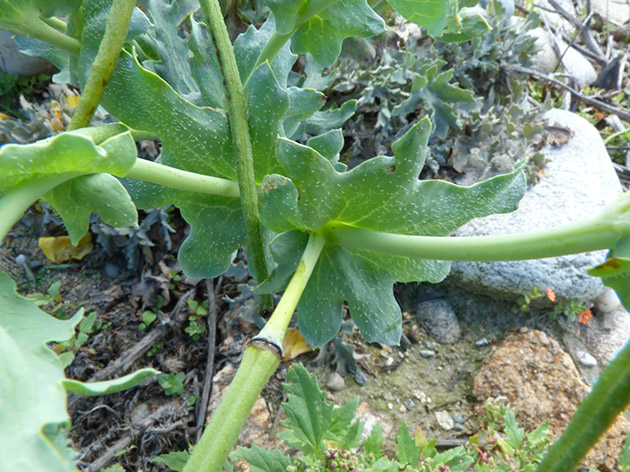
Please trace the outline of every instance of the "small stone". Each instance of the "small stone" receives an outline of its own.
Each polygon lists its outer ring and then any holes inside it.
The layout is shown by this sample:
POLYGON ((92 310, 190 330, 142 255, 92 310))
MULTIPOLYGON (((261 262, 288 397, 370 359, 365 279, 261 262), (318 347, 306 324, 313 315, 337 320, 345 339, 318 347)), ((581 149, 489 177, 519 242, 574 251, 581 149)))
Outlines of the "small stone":
POLYGON ((404 403, 404 407, 405 405, 406 409, 411 411, 415 406, 415 404, 411 398, 408 398, 404 403))
POLYGON ((617 295, 613 289, 608 288, 595 300, 595 307, 598 312, 603 313, 608 313, 613 311, 620 305, 620 301, 617 295))
POLYGON ((402 413, 406 413, 407 411, 407 407, 406 409, 405 405, 400 405, 399 410, 402 413))
POLYGON ((393 405, 390 401, 387 405, 388 409, 391 410, 393 409, 393 405))
POLYGON ((597 360, 590 354, 586 352, 582 351, 577 351, 576 356, 581 364, 586 367, 593 367, 597 366, 597 360))
POLYGON ((365 375, 362 371, 358 370, 357 371, 354 378, 358 385, 363 386, 366 384, 367 380, 366 376, 365 375))
POLYGON ((447 431, 452 430, 455 425, 454 421, 449 413, 445 411, 438 411, 434 413, 439 426, 443 429, 447 431))
POLYGON ((421 357, 426 358, 431 358, 435 357, 435 352, 432 350, 421 350, 420 353, 421 357))
POLYGON ((455 423, 459 424, 463 424, 464 423, 464 419, 461 415, 457 413, 454 413, 451 415, 455 423))
POLYGON ((466 427, 464 425, 460 424, 455 424, 453 428, 453 430, 458 432, 462 432, 466 431, 466 427))
POLYGON ((456 342, 459 338, 461 334, 461 328, 455 312, 449 302, 444 299, 432 299, 430 300, 423 300, 416 305, 416 318, 420 326, 434 339, 443 344, 448 344, 456 342))
POLYGON ((395 360, 391 357, 389 357, 384 365, 389 367, 389 366, 393 365, 394 361, 395 360))
POLYGON ((475 342, 475 344, 477 347, 481 347, 485 346, 489 344, 489 340, 488 342, 487 338, 483 337, 475 342))
POLYGON ((345 381, 343 377, 337 372, 332 372, 328 378, 326 386, 330 391, 335 392, 339 392, 345 388, 345 381))
POLYGON ((414 390, 413 393, 414 397, 423 404, 426 403, 427 396, 426 395, 423 391, 419 390, 414 390))

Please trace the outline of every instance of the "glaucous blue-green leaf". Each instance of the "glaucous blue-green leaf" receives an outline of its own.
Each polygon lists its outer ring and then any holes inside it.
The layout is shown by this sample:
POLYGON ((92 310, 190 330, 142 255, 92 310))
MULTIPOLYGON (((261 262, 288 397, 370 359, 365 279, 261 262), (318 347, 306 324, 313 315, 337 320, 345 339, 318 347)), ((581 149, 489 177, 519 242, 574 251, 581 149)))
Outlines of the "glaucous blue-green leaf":
POLYGON ((398 13, 408 20, 426 28, 429 34, 436 37, 441 35, 449 20, 457 15, 458 0, 387 0, 391 7, 395 9, 398 13))
POLYGON ((0 438, 3 452, 0 456, 0 470, 39 472, 65 472, 78 470, 72 462, 64 439, 69 428, 69 418, 66 408, 66 394, 62 384, 64 373, 58 358, 45 344, 51 341, 65 341, 73 336, 74 328, 81 318, 82 308, 72 319, 65 321, 57 320, 38 309, 35 303, 17 294, 15 284, 6 273, 0 273, 0 438), (57 430, 56 434, 50 435, 43 432, 46 426, 46 431, 57 430), (56 436, 62 435, 61 442, 56 436))
MULTIPOLYGON (((284 115, 283 125, 285 136, 294 138, 294 136, 304 121, 312 117, 324 104, 326 100, 325 96, 321 93, 313 89, 294 87, 290 87, 288 90, 290 106, 288 112, 284 115)), ((302 130, 301 134, 304 134, 302 130)))
POLYGON ((249 448, 239 447, 229 456, 233 461, 240 460, 244 460, 249 462, 251 472, 278 472, 285 471, 293 463, 293 459, 289 456, 282 453, 278 450, 271 450, 265 449, 254 444, 249 448))
POLYGON ((159 374, 159 371, 149 368, 143 368, 119 378, 105 381, 93 382, 88 383, 79 381, 72 379, 63 379, 62 384, 68 392, 81 396, 93 396, 102 395, 120 392, 134 387, 151 377, 159 374))
POLYGON ((489 31, 491 28, 484 17, 476 10, 466 8, 459 11, 459 23, 453 30, 448 29, 437 39, 442 42, 461 42, 468 41, 489 31))
POLYGON ((131 198, 122 184, 114 177, 109 174, 100 173, 85 176, 77 177, 57 187, 45 195, 44 199, 53 206, 62 218, 72 242, 76 245, 89 228, 89 220, 92 213, 98 214, 106 224, 116 227, 125 227, 137 224, 137 210, 131 198))
POLYGON ((393 115, 398 116, 404 116, 414 112, 420 104, 424 104, 432 110, 430 116, 435 126, 434 135, 439 138, 444 138, 450 126, 457 126, 458 119, 454 109, 456 103, 462 104, 467 103, 474 104, 475 100, 474 95, 471 91, 462 89, 450 83, 453 78, 453 70, 451 69, 442 72, 438 71, 444 65, 444 61, 438 61, 427 66, 423 73, 414 75, 411 96, 393 110, 393 115))
POLYGON ((288 137, 295 140, 304 140, 309 136, 316 136, 341 127, 356 111, 356 100, 348 100, 342 104, 340 108, 332 108, 322 111, 317 111, 308 119, 300 123, 288 137))
POLYGON ((144 67, 154 72, 164 79, 182 96, 188 98, 199 95, 199 88, 191 72, 191 67, 187 59, 189 51, 186 39, 179 34, 178 29, 181 23, 190 15, 199 8, 198 2, 194 0, 169 1, 165 0, 142 0, 142 5, 153 26, 148 33, 155 42, 159 56, 158 60, 149 60, 142 62, 144 67))
POLYGON ((630 237, 623 237, 609 253, 605 262, 587 271, 590 276, 601 277, 603 284, 615 290, 619 298, 626 310, 630 310, 630 237))
POLYGON ((328 0, 269 0, 267 3, 276 20, 278 34, 292 34, 291 41, 292 50, 298 54, 310 53, 319 63, 325 66, 331 66, 337 59, 341 51, 341 46, 344 39, 355 36, 364 37, 371 37, 381 33, 385 30, 385 24, 382 18, 371 9, 366 0, 346 0, 342 2, 332 2, 328 0))
MULTIPOLYGON (((507 212, 515 209, 526 188, 525 178, 519 168, 510 174, 499 176, 471 187, 461 187, 442 181, 419 181, 418 177, 424 164, 427 140, 431 129, 430 121, 424 118, 393 144, 394 157, 375 157, 347 172, 338 172, 330 161, 313 149, 285 139, 279 141, 278 157, 285 165, 285 176, 275 175, 267 176, 261 187, 262 219, 265 226, 278 233, 289 231, 319 231, 327 225, 343 224, 368 230, 405 234, 445 236, 471 219, 494 213, 507 212)), ((392 285, 398 281, 441 281, 447 274, 451 266, 447 262, 392 256, 327 243, 298 305, 298 322, 303 335, 313 346, 320 346, 336 335, 341 324, 343 303, 347 302, 351 316, 367 340, 397 345, 401 332, 400 310, 392 294, 392 285)), ((303 242, 293 236, 294 245, 299 248, 303 242)))

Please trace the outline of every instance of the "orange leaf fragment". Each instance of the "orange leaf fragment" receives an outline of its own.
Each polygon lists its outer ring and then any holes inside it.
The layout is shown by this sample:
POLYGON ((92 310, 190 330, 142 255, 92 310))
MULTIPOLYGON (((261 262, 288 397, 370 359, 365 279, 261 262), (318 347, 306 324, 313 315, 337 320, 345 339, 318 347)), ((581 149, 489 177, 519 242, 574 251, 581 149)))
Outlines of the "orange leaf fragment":
POLYGON ((306 353, 313 351, 313 350, 308 344, 297 328, 288 328, 283 343, 283 361, 289 361, 294 359, 300 355, 306 353))
POLYGON ((38 241, 38 246, 43 252, 47 259, 55 263, 60 263, 72 259, 80 260, 93 249, 93 245, 90 232, 85 234, 80 240, 75 248, 72 244, 69 236, 49 237, 41 237, 38 241))
POLYGON ((548 299, 552 302, 555 302, 556 300, 556 295, 552 288, 550 287, 549 286, 546 290, 546 295, 548 299))
POLYGON ((590 319, 592 319, 593 315, 591 311, 592 310, 586 310, 581 313, 580 314, 578 322, 582 324, 587 324, 590 319))

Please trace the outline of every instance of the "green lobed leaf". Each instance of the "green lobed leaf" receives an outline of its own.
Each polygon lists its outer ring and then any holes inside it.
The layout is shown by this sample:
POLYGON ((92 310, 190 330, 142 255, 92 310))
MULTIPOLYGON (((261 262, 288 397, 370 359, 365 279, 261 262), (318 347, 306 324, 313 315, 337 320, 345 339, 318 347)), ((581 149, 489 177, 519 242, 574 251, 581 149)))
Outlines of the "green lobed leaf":
POLYGON ((233 461, 238 460, 245 460, 250 464, 252 472, 282 472, 286 471, 288 466, 292 464, 293 461, 291 457, 284 454, 277 450, 268 450, 253 444, 250 448, 239 447, 229 456, 233 461))
MULTIPOLYGON (((361 398, 357 396, 344 405, 333 410, 332 420, 328 429, 326 437, 334 441, 345 437, 355 416, 355 412, 361 398)), ((340 447, 341 448, 347 448, 345 447, 340 447)))
POLYGON ((363 447, 366 455, 374 454, 374 458, 378 460, 378 459, 384 455, 382 450, 383 440, 382 427, 379 421, 373 426, 369 436, 364 443, 363 447))
POLYGON ((409 465, 414 468, 420 457, 420 451, 414 440, 411 436, 407 425, 403 420, 399 427, 396 440, 398 448, 396 454, 398 461, 404 465, 409 465))
POLYGON ((428 33, 432 36, 440 36, 449 22, 449 19, 455 17, 457 13, 458 0, 387 0, 391 7, 395 9, 398 13, 408 20, 426 28, 428 33))
POLYGON ((282 438, 288 446, 293 447, 308 455, 312 455, 322 459, 323 441, 332 422, 334 405, 326 401, 326 394, 320 390, 315 377, 310 375, 306 369, 300 364, 294 364, 288 372, 286 378, 290 383, 282 384, 288 395, 287 402, 283 403, 283 408, 288 418, 280 423, 288 429, 277 435, 282 438))
MULTIPOLYGON (((442 181, 419 181, 418 177, 424 163, 426 143, 431 129, 431 123, 426 119, 414 126, 392 146, 395 157, 376 157, 347 172, 337 172, 330 161, 311 148, 283 139, 279 141, 279 157, 286 167, 286 177, 275 175, 267 176, 261 188, 262 219, 265 226, 278 233, 286 231, 318 231, 327 225, 344 224, 370 230, 406 234, 444 236, 471 219, 489 214, 514 210, 525 190, 525 180, 519 168, 512 173, 494 178, 471 187, 461 187, 442 181)), ((299 329, 312 346, 320 346, 336 335, 341 324, 343 305, 347 301, 351 316, 367 340, 397 345, 401 334, 401 311, 391 291, 395 281, 441 281, 448 273, 451 265, 447 262, 391 256, 327 243, 298 305, 299 329)), ((304 240, 292 236, 296 252, 300 252, 304 240)))
POLYGON ((137 386, 145 380, 160 373, 159 371, 151 368, 143 368, 122 377, 105 381, 87 383, 71 379, 63 379, 62 384, 68 392, 81 396, 91 396, 102 395, 120 392, 137 386))
POLYGON ((204 106, 214 107, 223 109, 227 109, 226 92, 216 49, 205 24, 199 23, 191 16, 191 32, 188 42, 188 47, 192 53, 189 58, 191 73, 199 87, 201 95, 201 100, 204 106))
POLYGON ((506 441, 511 447, 515 449, 519 449, 523 442, 525 436, 525 432, 524 428, 519 427, 516 421, 514 413, 510 410, 508 410, 503 417, 504 421, 506 437, 506 441))
POLYGON ((347 0, 343 2, 332 2, 328 0, 268 0, 267 3, 276 20, 278 34, 292 34, 291 45, 294 52, 298 54, 310 53, 319 63, 325 66, 331 66, 339 56, 343 40, 350 37, 371 37, 381 33, 385 30, 385 24, 382 18, 371 9, 366 0, 347 0))

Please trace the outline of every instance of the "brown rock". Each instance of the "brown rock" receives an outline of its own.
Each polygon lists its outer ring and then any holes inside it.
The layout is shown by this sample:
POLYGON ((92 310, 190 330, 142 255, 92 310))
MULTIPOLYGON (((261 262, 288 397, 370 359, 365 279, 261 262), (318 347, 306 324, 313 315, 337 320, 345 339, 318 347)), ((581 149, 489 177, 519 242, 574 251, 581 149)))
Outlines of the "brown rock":
MULTIPOLYGON (((488 398, 504 396, 512 406, 518 423, 528 431, 532 431, 548 418, 551 436, 554 441, 562 432, 569 422, 584 396, 591 390, 582 380, 577 369, 569 355, 561 349, 558 343, 543 332, 521 328, 520 330, 509 332, 503 342, 492 350, 474 381, 473 394, 479 401, 484 402, 488 398)), ((590 452, 583 463, 587 466, 606 471, 620 469, 617 463, 621 450, 626 432, 630 431, 630 424, 621 417, 590 452)))

